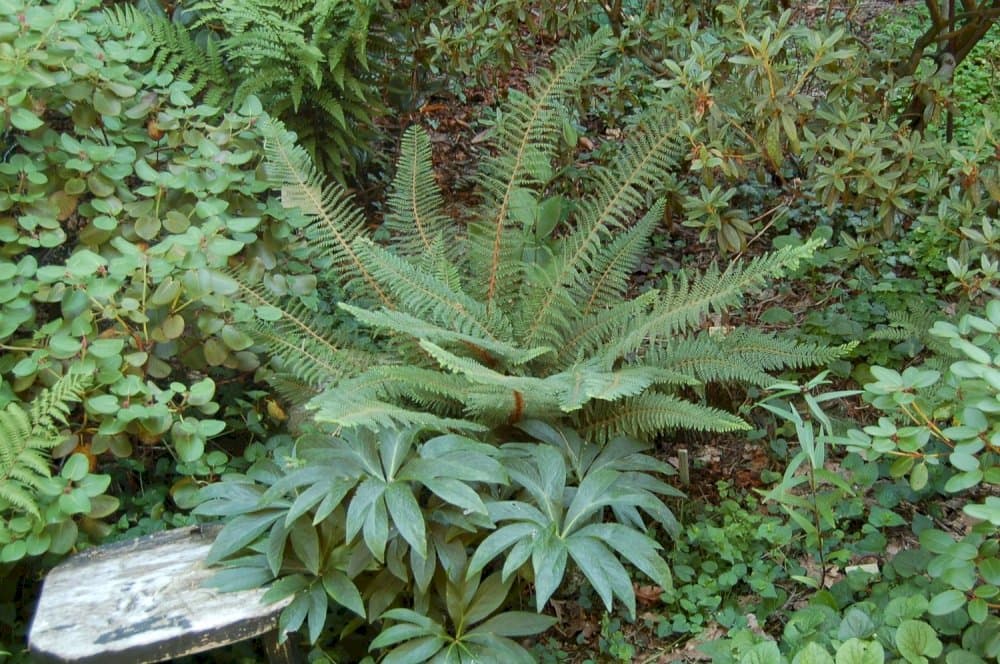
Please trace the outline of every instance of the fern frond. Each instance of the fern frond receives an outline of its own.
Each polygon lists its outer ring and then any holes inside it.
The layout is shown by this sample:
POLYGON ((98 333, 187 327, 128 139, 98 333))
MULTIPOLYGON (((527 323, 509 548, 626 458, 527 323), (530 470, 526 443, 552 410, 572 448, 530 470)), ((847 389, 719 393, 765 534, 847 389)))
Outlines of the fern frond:
POLYGON ((650 237, 657 224, 663 217, 665 205, 664 200, 659 200, 635 226, 618 235, 610 245, 596 257, 589 271, 581 278, 577 291, 577 299, 581 304, 581 313, 586 316, 595 311, 616 305, 621 302, 628 289, 630 277, 635 271, 648 248, 650 237))
POLYGON ((312 399, 307 406, 315 411, 314 418, 317 422, 331 424, 345 428, 354 428, 359 427, 372 429, 417 426, 444 431, 450 430, 476 432, 486 431, 485 426, 463 419, 447 418, 420 411, 413 410, 394 404, 367 397, 359 398, 347 392, 335 389, 326 391, 312 399))
POLYGON ((394 303, 357 254, 354 245, 364 226, 364 216, 351 199, 347 191, 335 183, 326 183, 303 148, 295 144, 294 135, 286 131, 280 121, 269 118, 261 122, 269 175, 281 188, 283 206, 300 208, 311 221, 305 232, 313 245, 323 251, 338 270, 341 284, 357 293, 367 288, 361 295, 373 295, 386 306, 391 308, 394 303))
POLYGON ((454 292, 463 292, 462 275, 456 264, 449 256, 449 249, 443 235, 439 235, 433 241, 428 251, 419 257, 418 267, 446 285, 454 292))
POLYGON ((511 325, 499 311, 489 312, 486 306, 464 294, 452 291, 446 284, 418 269, 407 261, 365 239, 360 239, 355 244, 356 253, 369 267, 372 276, 402 309, 417 317, 429 320, 443 327, 465 335, 474 335, 493 343, 498 343, 511 338, 511 325))
POLYGON ((576 89, 595 64, 598 53, 606 33, 602 31, 554 54, 552 67, 531 82, 531 97, 512 91, 505 111, 495 128, 494 140, 499 149, 499 153, 481 164, 479 178, 483 191, 483 203, 479 220, 470 229, 470 262, 473 274, 477 281, 475 293, 482 296, 489 310, 494 309, 500 291, 510 292, 512 283, 516 283, 520 255, 516 238, 520 235, 511 231, 511 203, 517 191, 544 184, 551 176, 551 161, 560 131, 559 116, 554 112, 566 96, 576 89))
POLYGON ((640 350, 645 345, 653 345, 659 340, 693 328, 711 311, 721 311, 740 304, 744 293, 762 285, 767 279, 779 276, 796 267, 799 262, 809 257, 822 242, 818 240, 811 240, 797 246, 788 246, 744 264, 733 263, 722 272, 715 265, 703 274, 693 278, 682 272, 678 278, 667 280, 660 290, 660 297, 653 310, 632 325, 628 333, 617 343, 613 343, 606 351, 607 359, 615 359, 640 350))
MULTIPOLYGON (((451 220, 444 212, 444 201, 432 171, 431 144, 428 135, 421 127, 414 125, 405 132, 401 141, 401 154, 397 164, 397 170, 387 197, 388 212, 385 217, 385 225, 390 234, 392 247, 400 256, 419 256, 431 251, 438 238, 452 236, 456 232, 451 220)), ((458 242, 446 244, 448 257, 453 260, 457 256, 458 242)))
POLYGON ((558 402, 559 382, 535 377, 512 376, 500 373, 470 358, 457 356, 426 340, 422 340, 419 345, 444 368, 462 375, 473 383, 497 387, 522 393, 537 395, 539 400, 558 402))
MULTIPOLYGON (((286 349, 301 348, 310 356, 307 361, 316 361, 316 370, 321 370, 328 365, 348 371, 355 366, 370 367, 371 357, 351 347, 349 340, 315 318, 311 312, 301 305, 282 302, 261 284, 252 282, 246 274, 236 271, 221 273, 225 278, 230 279, 241 300, 261 311, 270 310, 276 314, 276 320, 259 321, 247 326, 247 331, 264 344, 270 344, 272 339, 277 344, 273 350, 284 358, 286 349)), ((311 378, 307 383, 315 385, 315 381, 311 378)))
POLYGON ((680 384, 691 383, 689 379, 675 372, 648 366, 627 367, 614 371, 602 371, 594 361, 574 367, 568 371, 551 376, 545 380, 560 383, 560 407, 565 412, 574 412, 593 400, 613 401, 640 394, 652 385, 665 383, 680 384))
POLYGON ((88 374, 72 371, 63 376, 49 388, 41 391, 32 401, 29 416, 33 424, 33 429, 36 434, 43 434, 50 433, 58 423, 66 424, 70 409, 69 404, 78 401, 81 395, 92 382, 92 377, 88 374))
MULTIPOLYGON (((613 307, 602 310, 577 320, 558 346, 555 359, 555 366, 562 368, 585 357, 589 357, 612 340, 620 340, 637 320, 646 314, 659 298, 659 291, 650 290, 630 300, 626 300, 613 307)), ((613 365, 616 358, 605 357, 605 366, 609 368, 613 365)))
POLYGON ((465 334, 440 327, 421 319, 402 312, 389 310, 371 311, 340 302, 339 306, 364 324, 407 335, 419 340, 424 339, 435 343, 456 344, 470 351, 485 361, 501 359, 512 365, 521 365, 550 350, 546 348, 525 350, 509 344, 470 334, 465 334))
POLYGON ((652 391, 647 391, 636 396, 612 403, 593 402, 577 417, 578 430, 585 438, 603 443, 613 436, 624 435, 646 440, 669 429, 682 428, 691 430, 724 432, 750 429, 740 418, 721 410, 693 403, 674 396, 652 391))
MULTIPOLYGON (((616 233, 628 226, 633 214, 644 206, 646 193, 661 187, 671 178, 680 144, 677 119, 665 120, 650 130, 627 141, 611 168, 597 171, 595 195, 581 203, 577 229, 565 239, 558 254, 550 283, 543 289, 528 290, 521 295, 528 300, 526 322, 528 326, 523 338, 527 344, 548 343, 563 332, 557 321, 565 317, 564 304, 569 298, 560 296, 566 290, 571 290, 577 308, 595 297, 593 275, 600 272, 609 259, 609 247, 616 233)), ((652 223, 648 215, 643 221, 647 224, 652 223)))
POLYGON ((255 341, 264 346, 270 356, 277 359, 276 368, 279 372, 292 376, 299 382, 316 389, 333 384, 338 380, 346 376, 352 375, 370 364, 375 359, 364 353, 351 349, 338 348, 326 343, 316 343, 315 338, 322 335, 303 337, 296 329, 258 321, 253 327, 246 328, 248 332, 255 341))
POLYGON ((65 422, 69 411, 68 403, 77 401, 93 378, 88 374, 71 372, 61 377, 51 388, 43 390, 36 396, 28 410, 13 402, 0 411, 0 499, 13 506, 37 518, 41 518, 39 507, 34 496, 50 473, 49 463, 41 451, 57 446, 61 441, 55 424, 59 422, 65 422))
POLYGON ((468 382, 460 376, 453 374, 448 374, 435 370, 409 366, 377 366, 357 376, 341 382, 337 389, 351 393, 359 398, 366 396, 383 400, 411 400, 422 404, 433 403, 440 405, 447 404, 453 408, 460 403, 468 387, 468 382))
POLYGON ((103 32, 107 35, 111 34, 143 37, 153 50, 151 69, 153 73, 167 73, 173 75, 175 79, 191 83, 191 96, 203 95, 203 101, 210 106, 224 105, 232 85, 214 39, 207 39, 204 46, 200 45, 184 25, 171 21, 166 15, 146 13, 128 4, 116 4, 103 10, 106 27, 103 32))

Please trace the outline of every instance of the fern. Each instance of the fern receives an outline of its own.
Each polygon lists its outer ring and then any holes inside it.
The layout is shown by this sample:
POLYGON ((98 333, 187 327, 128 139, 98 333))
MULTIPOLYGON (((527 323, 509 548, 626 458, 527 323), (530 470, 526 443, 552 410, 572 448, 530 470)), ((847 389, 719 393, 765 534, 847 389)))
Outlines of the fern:
POLYGON ((175 21, 147 2, 145 11, 120 3, 104 10, 105 34, 142 40, 142 45, 152 50, 152 70, 192 84, 192 96, 200 96, 205 103, 221 108, 238 106, 254 95, 271 114, 282 116, 299 131, 312 159, 342 182, 346 170, 353 171, 371 126, 371 111, 379 108, 380 99, 368 77, 367 39, 373 4, 348 0, 323 0, 313 3, 289 3, 266 0, 201 0, 186 5, 175 21), (195 19, 187 26, 179 20, 184 20, 195 19))
POLYGON ((205 103, 212 106, 222 106, 229 103, 228 91, 232 88, 232 82, 226 70, 215 39, 205 39, 202 46, 184 25, 171 21, 164 15, 147 14, 127 4, 117 4, 103 10, 106 25, 105 36, 125 36, 142 38, 153 50, 151 73, 167 73, 192 85, 191 96, 201 96, 205 103))
POLYGON ((362 212, 353 205, 346 190, 336 183, 326 183, 307 153, 294 143, 294 135, 287 132, 279 122, 265 120, 260 128, 265 138, 265 150, 269 177, 281 187, 282 203, 287 207, 299 208, 311 221, 305 232, 319 251, 323 251, 337 270, 337 278, 345 288, 358 290, 369 289, 384 304, 392 307, 393 301, 384 291, 357 253, 355 241, 360 235, 365 221, 362 212))
POLYGON ((470 229, 469 255, 472 274, 478 275, 473 292, 482 297, 491 311, 501 288, 507 291, 519 281, 522 235, 512 228, 511 210, 512 200, 520 191, 545 185, 551 176, 551 159, 555 152, 561 126, 559 109, 566 95, 579 86, 595 63, 598 51, 606 34, 600 32, 553 57, 553 68, 531 81, 532 96, 524 95, 516 91, 510 93, 507 109, 501 116, 494 130, 494 141, 500 151, 481 166, 479 180, 483 193, 480 221, 475 222, 470 229))
POLYGON ((300 207, 312 221, 305 231, 315 264, 327 266, 348 297, 338 308, 369 330, 386 354, 358 370, 336 353, 350 357, 351 339, 329 343, 294 306, 285 307, 281 321, 261 324, 254 332, 263 340, 270 325, 269 347, 282 358, 281 367, 323 391, 309 402, 318 420, 341 426, 427 425, 478 430, 533 419, 571 422, 597 441, 623 434, 649 439, 675 427, 709 431, 733 431, 747 427, 737 416, 684 398, 678 388, 716 381, 769 384, 775 371, 831 361, 847 350, 793 342, 747 329, 716 336, 700 332, 707 315, 740 305, 743 296, 790 269, 813 252, 818 243, 808 242, 723 268, 714 266, 701 274, 680 272, 659 288, 629 300, 629 281, 665 208, 660 198, 673 180, 680 150, 676 117, 648 122, 643 133, 629 140, 611 166, 591 168, 592 193, 571 207, 567 233, 539 239, 533 228, 534 210, 550 183, 561 105, 593 64, 598 42, 591 39, 555 55, 553 70, 534 81, 532 96, 513 93, 496 126, 497 154, 483 162, 478 176, 484 201, 465 235, 447 215, 433 176, 429 138, 417 127, 405 132, 386 223, 393 237, 386 248, 369 239, 361 215, 339 186, 326 183, 278 121, 266 123, 268 170, 281 186, 285 204, 300 207))
MULTIPOLYGON (((434 251, 439 239, 453 234, 451 220, 443 212, 444 202, 431 170, 431 144, 427 135, 415 126, 408 129, 402 137, 401 148, 402 157, 398 163, 396 174, 389 192, 387 201, 389 209, 385 221, 386 228, 390 233, 392 249, 401 256, 411 257, 434 251)), ((458 244, 453 242, 446 245, 445 257, 453 261, 457 258, 458 244)))
POLYGON ((92 380, 88 374, 70 373, 61 378, 50 388, 41 391, 26 410, 16 403, 9 403, 0 413, 0 503, 5 503, 38 519, 42 519, 36 496, 51 473, 45 451, 59 444, 61 440, 57 427, 59 423, 65 424, 70 409, 69 403, 77 400, 92 380))

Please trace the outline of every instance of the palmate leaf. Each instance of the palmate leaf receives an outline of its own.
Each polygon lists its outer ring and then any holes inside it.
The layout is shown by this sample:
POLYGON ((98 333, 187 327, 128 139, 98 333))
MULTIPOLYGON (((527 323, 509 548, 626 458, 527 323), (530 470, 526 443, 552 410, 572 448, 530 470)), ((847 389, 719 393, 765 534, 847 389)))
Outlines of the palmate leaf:
POLYGON ((637 483, 631 474, 621 472, 614 467, 615 462, 636 456, 636 446, 623 442, 604 460, 591 459, 591 468, 583 474, 577 486, 566 488, 567 462, 574 462, 573 454, 564 455, 559 449, 570 451, 576 447, 573 443, 563 446, 560 439, 574 437, 567 429, 560 433, 542 423, 530 423, 525 426, 552 440, 552 445, 507 444, 502 448, 507 454, 506 466, 513 482, 524 490, 517 500, 487 502, 490 518, 501 525, 481 542, 469 561, 467 575, 476 575, 496 558, 509 550, 502 571, 502 578, 506 579, 530 560, 535 579, 536 607, 539 612, 562 580, 567 561, 570 557, 589 579, 610 610, 615 597, 619 599, 634 613, 635 600, 629 576, 617 557, 622 556, 664 587, 669 587, 671 578, 667 564, 657 552, 659 545, 639 529, 644 527, 636 512, 636 526, 601 523, 601 517, 607 507, 642 509, 667 521, 674 520, 665 504, 637 483))

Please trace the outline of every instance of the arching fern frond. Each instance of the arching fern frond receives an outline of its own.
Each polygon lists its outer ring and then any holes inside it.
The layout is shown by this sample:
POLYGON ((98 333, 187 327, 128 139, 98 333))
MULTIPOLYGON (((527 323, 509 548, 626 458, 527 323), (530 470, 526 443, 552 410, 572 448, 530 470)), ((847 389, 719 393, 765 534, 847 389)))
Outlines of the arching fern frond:
MULTIPOLYGON (((401 257, 419 256, 433 250, 434 245, 438 238, 452 236, 455 232, 451 219, 444 213, 444 202, 432 170, 431 145, 428 134, 415 124, 405 131, 401 141, 401 152, 397 165, 397 171, 387 196, 388 211, 385 217, 385 226, 390 234, 390 245, 401 257)), ((460 245, 453 241, 445 245, 447 258, 454 260, 460 245)))
POLYGON ((680 145, 676 117, 662 121, 623 144, 619 156, 610 168, 599 170, 595 178, 596 186, 593 195, 581 203, 577 218, 577 227, 562 243, 551 268, 546 269, 547 282, 544 288, 537 288, 535 279, 527 280, 522 296, 525 300, 525 344, 541 343, 548 344, 563 334, 567 302, 578 308, 595 297, 593 276, 601 272, 609 260, 609 247, 615 235, 630 225, 637 211, 644 207, 647 195, 672 179, 671 171, 675 167, 680 145))
POLYGON ((511 210, 514 199, 520 191, 544 184, 551 176, 551 162, 561 127, 561 116, 555 112, 566 97, 577 88, 593 66, 606 33, 602 31, 554 54, 552 67, 531 81, 531 96, 511 91, 505 111, 494 128, 494 142, 499 152, 481 164, 478 178, 484 194, 478 221, 470 227, 469 257, 475 285, 473 292, 482 297, 488 308, 492 310, 501 291, 509 293, 517 282, 520 265, 520 233, 511 228, 511 210))
POLYGON ((491 342, 501 342, 511 338, 511 325, 499 311, 490 312, 485 305, 464 294, 452 291, 447 284, 420 270, 407 261, 365 239, 355 242, 356 255, 366 263, 374 280, 386 292, 390 294, 397 307, 419 318, 423 318, 458 333, 477 335, 491 342))
POLYGON ((281 189, 283 206, 299 208, 311 221, 306 232, 313 247, 324 253, 338 270, 341 285, 363 298, 372 296, 386 306, 392 307, 394 303, 356 252, 355 243, 364 226, 364 215, 353 203, 348 192, 336 183, 327 182, 317 170, 305 150, 295 144, 294 134, 287 132, 279 121, 268 118, 262 122, 262 133, 265 137, 265 151, 269 176, 281 189))
POLYGON ((521 365, 550 350, 546 348, 524 350, 513 345, 470 334, 465 334, 444 328, 403 312, 386 310, 372 311, 341 303, 338 305, 364 324, 390 331, 441 344, 457 345, 486 361, 502 360, 514 366, 521 365))
POLYGON ((36 495, 46 478, 50 476, 49 460, 44 452, 61 442, 56 424, 65 422, 70 410, 69 403, 76 401, 93 380, 89 374, 72 372, 63 376, 50 388, 41 391, 26 410, 16 403, 9 403, 0 413, 0 502, 10 505, 37 518, 41 517, 36 495))
POLYGON ((660 339, 666 339, 697 326, 710 311, 721 311, 739 304, 746 293, 762 285, 767 279, 781 275, 797 266, 800 261, 809 257, 822 242, 810 239, 797 246, 788 246, 744 264, 733 263, 722 272, 715 265, 703 274, 692 277, 682 271, 678 278, 666 280, 660 290, 660 297, 653 310, 632 325, 625 336, 606 350, 606 356, 610 359, 620 358, 647 345, 654 345, 660 339))
POLYGON ((485 426, 466 419, 442 417, 368 397, 359 397, 344 390, 335 389, 326 391, 311 400, 308 407, 315 411, 314 418, 317 422, 329 424, 345 428, 355 428, 360 427, 372 429, 389 428, 414 425, 444 431, 450 430, 475 432, 487 430, 485 426))
POLYGON ((625 435, 647 440, 667 429, 682 428, 689 430, 725 432, 750 429, 748 425, 736 416, 721 410, 693 403, 668 394, 648 391, 633 397, 612 403, 594 402, 576 418, 578 430, 584 437, 602 443, 616 435, 625 435))

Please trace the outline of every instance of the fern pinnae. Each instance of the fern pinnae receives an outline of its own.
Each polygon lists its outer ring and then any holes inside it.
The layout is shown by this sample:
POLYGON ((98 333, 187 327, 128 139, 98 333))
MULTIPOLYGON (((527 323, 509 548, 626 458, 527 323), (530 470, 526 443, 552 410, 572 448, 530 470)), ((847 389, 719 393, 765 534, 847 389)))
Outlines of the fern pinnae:
POLYGON ((282 360, 281 370, 313 388, 320 388, 334 382, 339 378, 349 373, 351 368, 347 361, 337 363, 334 358, 343 358, 344 353, 338 350, 329 355, 311 348, 309 344, 292 334, 283 334, 275 332, 271 326, 261 324, 249 331, 252 337, 268 349, 269 354, 282 360))
POLYGON ((608 306, 625 293, 629 276, 634 272, 648 245, 649 239, 665 208, 665 203, 661 198, 637 224, 621 235, 601 254, 592 271, 587 277, 587 289, 582 292, 585 297, 581 313, 585 316, 593 312, 595 308, 608 306))
POLYGON ((656 183, 669 177, 669 171, 675 164, 673 154, 677 142, 676 123, 663 123, 652 132, 638 135, 623 146, 623 154, 609 171, 602 171, 596 194, 582 205, 578 230, 569 235, 563 243, 564 249, 558 263, 559 269, 552 286, 528 318, 531 322, 524 336, 526 345, 537 344, 536 338, 551 321, 553 306, 560 301, 560 291, 576 286, 585 288, 590 265, 601 249, 604 241, 613 231, 627 225, 626 216, 643 204, 642 193, 655 187, 656 183))
POLYGON ((609 350, 609 358, 617 358, 638 350, 646 344, 694 327, 710 310, 723 310, 738 304, 745 292, 759 286, 769 278, 794 268, 800 261, 810 256, 823 241, 811 240, 797 246, 788 246, 772 253, 758 257, 745 264, 732 263, 725 271, 720 271, 715 266, 693 279, 683 272, 674 280, 669 280, 660 290, 661 296, 653 310, 631 327, 629 333, 609 350))
MULTIPOLYGON (((569 330, 556 351, 555 363, 556 367, 564 367, 573 362, 579 357, 586 357, 603 348, 609 339, 619 340, 627 331, 634 320, 647 313, 659 296, 658 290, 650 290, 630 300, 626 300, 607 309, 600 310, 588 316, 583 317, 569 330)), ((600 354, 607 367, 611 367, 618 358, 600 354)))
POLYGON ((27 410, 15 402, 9 403, 0 412, 0 499, 37 518, 42 518, 34 495, 51 473, 46 451, 62 442, 55 423, 65 422, 69 412, 69 403, 77 401, 92 381, 92 375, 72 371, 63 376, 51 387, 40 391, 27 410))
POLYGON ((485 306, 464 294, 456 293, 438 279, 419 270, 408 261, 360 237, 356 244, 357 253, 371 266, 371 274, 398 302, 398 306, 419 318, 426 317, 461 334, 475 334, 498 344, 511 336, 511 325, 499 311, 489 312, 485 306))
MULTIPOLYGON (((513 149, 507 152, 509 162, 506 168, 502 168, 503 178, 490 178, 488 171, 489 163, 483 165, 486 171, 482 180, 485 190, 490 191, 489 183, 492 179, 502 184, 496 201, 487 201, 496 208, 488 217, 492 243, 486 270, 485 302, 492 311, 501 272, 502 240, 514 191, 523 185, 529 168, 531 150, 537 150, 539 146, 546 147, 553 143, 558 130, 547 117, 553 105, 585 77, 596 61, 597 51, 606 33, 601 31, 553 57, 556 67, 535 81, 536 90, 525 118, 521 119, 512 136, 503 136, 502 145, 514 144, 513 149)), ((497 164, 502 161, 502 156, 490 161, 497 164)))
POLYGON ((386 310, 372 311, 339 302, 339 306, 364 324, 411 336, 416 339, 424 339, 437 343, 448 343, 462 345, 471 349, 479 354, 502 359, 513 365, 521 365, 551 350, 545 347, 536 349, 524 350, 512 345, 440 327, 424 320, 399 311, 386 310))
POLYGON ((323 247, 330 249, 335 262, 347 267, 349 274, 340 277, 346 286, 351 282, 351 276, 361 277, 382 303, 391 308, 394 304, 357 254, 354 247, 354 240, 358 238, 365 221, 360 210, 351 203, 349 193, 334 183, 327 183, 324 187, 323 179, 304 150, 294 144, 292 137, 278 120, 268 119, 262 128, 268 164, 275 173, 275 178, 282 187, 282 202, 287 207, 297 207, 314 220, 317 232, 322 231, 321 242, 323 247))
POLYGON ((303 314, 302 308, 291 306, 281 306, 273 299, 267 296, 264 291, 250 284, 247 280, 236 274, 229 274, 235 282, 243 300, 258 306, 268 306, 277 309, 281 315, 281 320, 292 328, 292 334, 308 338, 311 342, 323 347, 326 353, 332 355, 338 353, 341 349, 329 339, 316 331, 320 327, 303 314))
MULTIPOLYGON (((407 129, 401 140, 401 152, 395 176, 387 198, 389 210, 385 218, 385 224, 390 233, 392 246, 401 256, 420 255, 425 252, 432 252, 437 239, 453 231, 450 218, 443 213, 444 202, 432 171, 431 144, 428 135, 420 126, 414 125, 407 129)), ((450 254, 454 254, 458 244, 450 242, 450 254)))
POLYGON ((646 440, 668 429, 683 428, 690 430, 724 432, 746 430, 750 428, 743 420, 727 412, 681 399, 672 395, 651 391, 611 403, 594 402, 588 405, 576 419, 579 433, 586 438, 604 442, 614 435, 626 435, 646 440))

